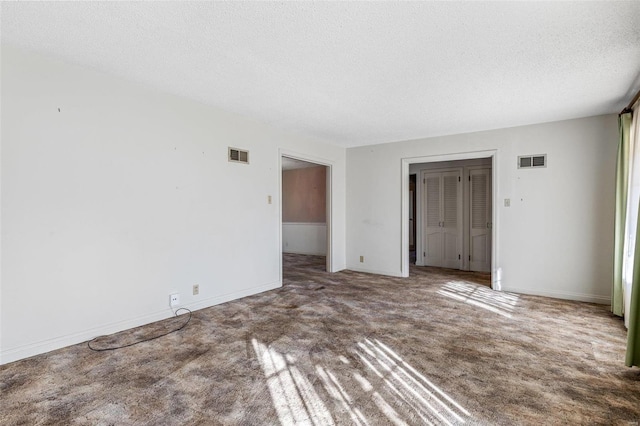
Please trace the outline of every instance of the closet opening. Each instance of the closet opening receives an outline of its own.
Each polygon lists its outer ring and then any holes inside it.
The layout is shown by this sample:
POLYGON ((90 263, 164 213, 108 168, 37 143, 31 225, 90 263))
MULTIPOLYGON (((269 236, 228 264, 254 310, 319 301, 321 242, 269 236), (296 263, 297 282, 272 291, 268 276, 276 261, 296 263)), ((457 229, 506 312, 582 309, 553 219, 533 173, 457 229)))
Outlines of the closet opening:
POLYGON ((403 175, 408 180, 402 184, 407 191, 403 203, 403 220, 406 224, 406 236, 403 240, 403 260, 406 264, 403 275, 408 277, 410 268, 418 267, 441 268, 473 272, 494 289, 499 289, 499 281, 493 276, 496 251, 494 245, 495 234, 494 225, 495 212, 494 187, 494 154, 489 153, 478 157, 471 157, 467 154, 449 159, 445 156, 434 158, 403 160, 403 175))

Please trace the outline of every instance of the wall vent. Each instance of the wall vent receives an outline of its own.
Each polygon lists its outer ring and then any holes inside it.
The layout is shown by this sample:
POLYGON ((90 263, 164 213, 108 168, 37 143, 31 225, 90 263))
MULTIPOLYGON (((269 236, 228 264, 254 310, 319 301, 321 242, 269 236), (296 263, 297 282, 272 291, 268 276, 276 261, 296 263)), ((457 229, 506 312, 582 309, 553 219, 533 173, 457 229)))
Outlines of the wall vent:
POLYGON ((236 162, 248 164, 249 162, 249 152, 245 150, 241 150, 236 148, 229 147, 228 150, 228 160, 231 162, 236 162))
POLYGON ((547 154, 542 154, 540 155, 534 155, 518 156, 518 168, 542 168, 547 166, 547 154))

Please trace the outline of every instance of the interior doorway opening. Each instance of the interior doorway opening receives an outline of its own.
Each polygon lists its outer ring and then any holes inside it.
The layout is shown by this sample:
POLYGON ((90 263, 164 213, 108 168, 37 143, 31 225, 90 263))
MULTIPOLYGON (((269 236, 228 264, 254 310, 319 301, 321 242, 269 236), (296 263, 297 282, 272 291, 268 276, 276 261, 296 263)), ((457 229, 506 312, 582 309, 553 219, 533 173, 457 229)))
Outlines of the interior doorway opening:
POLYGON ((409 276, 411 267, 432 267, 449 268, 486 274, 489 278, 493 289, 500 289, 500 272, 497 268, 496 221, 496 150, 406 159, 402 160, 403 185, 402 216, 402 276, 409 276))
POLYGON ((417 255, 416 248, 417 231, 416 220, 416 214, 417 208, 416 204, 417 200, 416 190, 417 186, 417 177, 416 173, 411 173, 409 177, 409 241, 410 263, 415 264, 417 255))
POLYGON ((283 269, 299 264, 311 264, 318 265, 321 260, 325 271, 330 271, 330 197, 331 179, 329 166, 310 161, 283 155, 281 159, 281 221, 282 263, 283 269))
POLYGON ((420 266, 429 266, 479 272, 491 272, 491 252, 492 202, 491 179, 492 163, 491 158, 479 158, 475 159, 440 162, 418 163, 410 166, 410 171, 420 176, 416 184, 416 201, 417 213, 414 221, 417 230, 416 245, 418 247, 415 265, 420 266))

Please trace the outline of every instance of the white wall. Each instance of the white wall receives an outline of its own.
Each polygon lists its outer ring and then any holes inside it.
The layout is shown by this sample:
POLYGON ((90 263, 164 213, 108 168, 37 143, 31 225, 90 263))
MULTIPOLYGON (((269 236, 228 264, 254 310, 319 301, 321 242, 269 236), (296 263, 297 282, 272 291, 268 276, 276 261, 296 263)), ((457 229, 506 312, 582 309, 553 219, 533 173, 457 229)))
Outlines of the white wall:
POLYGON ((345 268, 345 149, 273 130, 265 125, 194 102, 158 93, 104 74, 3 45, 2 52, 2 159, 1 181, 2 273, 0 363, 4 363, 170 316, 168 294, 179 291, 183 306, 196 309, 280 286, 280 152, 284 150, 320 160, 332 166, 332 270, 345 268), (250 166, 227 162, 227 146, 250 149, 250 166), (191 296, 192 284, 200 284, 200 296, 191 296), (266 203, 268 195, 273 196, 273 204, 266 203))
POLYGON ((494 196, 497 206, 496 218, 498 253, 496 269, 501 269, 502 290, 605 303, 609 302, 613 259, 614 180, 617 139, 617 123, 615 114, 552 123, 347 149, 347 268, 398 276, 402 276, 401 241, 401 179, 402 159, 443 156, 471 152, 496 150, 494 196), (548 168, 517 170, 517 155, 548 154, 548 168), (511 199, 511 207, 504 207, 504 198, 511 199), (365 263, 358 262, 361 255, 365 257, 365 263))
POLYGON ((284 253, 289 253, 326 256, 327 249, 327 225, 323 223, 308 223, 291 222, 282 224, 283 245, 282 249, 284 253))

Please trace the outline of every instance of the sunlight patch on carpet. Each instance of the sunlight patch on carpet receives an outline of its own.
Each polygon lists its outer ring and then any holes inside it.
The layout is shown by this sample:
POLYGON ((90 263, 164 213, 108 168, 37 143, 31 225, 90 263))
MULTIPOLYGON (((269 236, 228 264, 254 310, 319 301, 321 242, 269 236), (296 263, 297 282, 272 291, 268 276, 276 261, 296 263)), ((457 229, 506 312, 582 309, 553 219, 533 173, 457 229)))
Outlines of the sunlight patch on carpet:
MULTIPOLYGON (((471 414, 453 399, 404 360, 388 346, 376 339, 366 339, 358 344, 358 356, 369 369, 384 382, 389 393, 397 400, 400 405, 407 406, 426 424, 445 424, 449 425, 465 423, 465 419, 471 414)), ((379 408, 386 414, 391 421, 397 424, 399 419, 395 410, 391 412, 385 404, 378 404, 379 408)), ((378 398, 374 394, 374 399, 379 402, 378 398)))
POLYGON ((252 343, 255 352, 264 372, 268 387, 281 424, 286 425, 302 424, 325 425, 334 424, 333 418, 311 384, 295 365, 296 360, 292 356, 281 354, 253 338, 252 343))
POLYGON ((518 303, 519 297, 515 294, 500 292, 481 286, 474 285, 459 281, 450 281, 442 286, 437 292, 438 294, 493 312, 511 319, 511 314, 518 303))
POLYGON ((369 424, 364 416, 358 408, 354 407, 354 402, 342 385, 332 372, 324 369, 323 367, 316 365, 316 372, 322 381, 324 386, 327 391, 335 400, 339 401, 342 406, 349 414, 354 424, 359 425, 367 425, 369 424))

